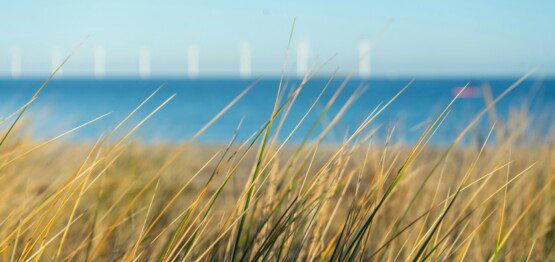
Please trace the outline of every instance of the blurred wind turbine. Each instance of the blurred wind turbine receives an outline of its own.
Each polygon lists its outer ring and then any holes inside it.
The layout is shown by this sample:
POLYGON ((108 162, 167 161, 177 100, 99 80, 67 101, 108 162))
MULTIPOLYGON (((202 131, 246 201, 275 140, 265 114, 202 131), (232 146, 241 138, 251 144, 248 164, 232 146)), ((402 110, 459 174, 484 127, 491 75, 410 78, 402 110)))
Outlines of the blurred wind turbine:
POLYGON ((14 48, 12 51, 11 67, 11 75, 13 79, 18 78, 21 76, 22 68, 22 59, 18 49, 14 48))
POLYGON ((251 53, 250 44, 247 42, 243 42, 245 43, 240 44, 239 50, 240 54, 240 76, 243 78, 249 78, 251 75, 251 53))
POLYGON ((308 66, 309 50, 310 47, 308 42, 306 41, 302 41, 298 43, 297 50, 297 76, 302 78, 303 76, 304 78, 308 70, 308 66))
POLYGON ((198 77, 199 73, 199 47, 196 45, 192 45, 187 48, 187 69, 188 77, 192 79, 198 77))
POLYGON ((148 48, 144 47, 140 49, 139 56, 139 75, 141 78, 145 78, 149 77, 151 72, 150 65, 150 51, 148 48))
MULTIPOLYGON (((58 48, 54 48, 52 51, 51 56, 51 73, 55 71, 62 63, 63 62, 61 53, 59 49, 58 48)), ((58 77, 62 76, 63 70, 63 68, 60 68, 56 74, 55 77, 58 77)))
POLYGON ((371 73, 371 62, 370 58, 372 45, 371 44, 368 40, 364 40, 359 43, 359 68, 358 66, 359 76, 362 78, 369 78, 371 73))
POLYGON ((94 50, 94 74, 95 78, 102 78, 104 77, 106 73, 105 64, 105 60, 106 54, 105 49, 101 46, 97 46, 94 50))

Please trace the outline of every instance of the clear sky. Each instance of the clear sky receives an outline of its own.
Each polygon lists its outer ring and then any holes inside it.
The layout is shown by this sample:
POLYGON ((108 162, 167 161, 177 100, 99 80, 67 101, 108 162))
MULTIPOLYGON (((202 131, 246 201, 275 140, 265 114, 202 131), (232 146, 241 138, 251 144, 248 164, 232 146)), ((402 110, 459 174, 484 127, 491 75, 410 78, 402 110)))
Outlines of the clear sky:
POLYGON ((337 67, 344 73, 356 68, 360 41, 376 39, 386 29, 373 48, 371 54, 372 74, 376 76, 516 76, 538 66, 541 75, 555 76, 555 0, 522 1, 504 0, 477 0, 455 1, 441 0, 343 1, 291 1, 287 0, 229 1, 153 1, 133 0, 57 1, 2 0, 0 11, 0 76, 10 76, 13 53, 20 57, 22 75, 46 75, 51 69, 51 59, 54 52, 65 54, 85 36, 89 38, 64 70, 64 75, 93 76, 93 50, 100 45, 106 52, 105 64, 107 76, 134 76, 138 74, 140 48, 149 49, 152 76, 187 76, 187 46, 197 45, 199 49, 199 70, 201 76, 236 76, 239 72, 239 46, 246 41, 250 45, 252 61, 252 74, 266 76, 279 75, 293 18, 297 18, 291 54, 291 70, 295 69, 296 43, 303 42, 309 45, 309 61, 322 62, 333 55, 338 54, 326 71, 330 72, 337 67))

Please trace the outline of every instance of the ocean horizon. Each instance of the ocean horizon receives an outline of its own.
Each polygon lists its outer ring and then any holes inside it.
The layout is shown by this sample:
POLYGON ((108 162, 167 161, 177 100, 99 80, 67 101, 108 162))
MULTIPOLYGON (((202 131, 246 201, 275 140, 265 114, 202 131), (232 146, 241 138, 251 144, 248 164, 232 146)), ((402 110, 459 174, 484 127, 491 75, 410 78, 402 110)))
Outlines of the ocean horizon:
MULTIPOLYGON (((146 116, 167 98, 176 93, 175 97, 141 127, 135 136, 139 140, 157 142, 173 142, 189 139, 218 113, 225 106, 250 85, 254 83, 256 79, 216 78, 183 79, 177 78, 108 78, 102 79, 65 77, 51 80, 30 107, 25 128, 36 137, 47 138, 54 136, 106 113, 110 115, 67 136, 70 140, 93 140, 113 127, 163 83, 162 89, 128 122, 127 129, 146 116)), ((374 120, 367 130, 379 127, 376 136, 383 139, 395 125, 394 141, 405 143, 411 143, 418 139, 429 121, 442 110, 462 87, 469 82, 469 86, 454 105, 443 125, 438 131, 431 143, 447 144, 485 107, 484 88, 490 89, 493 97, 499 95, 518 79, 513 77, 469 78, 415 78, 413 83, 374 120)), ((353 78, 347 84, 316 128, 317 135, 358 89, 364 90, 334 127, 324 142, 336 143, 355 130, 358 126, 380 103, 384 104, 410 82, 411 78, 375 78, 368 80, 353 78)), ((279 84, 279 78, 262 78, 244 97, 198 138, 198 142, 221 143, 228 142, 240 123, 239 138, 245 139, 261 127, 270 117, 279 84)), ((532 118, 529 128, 539 128, 546 132, 553 122, 555 103, 555 78, 525 80, 495 106, 499 118, 507 120, 514 112, 525 110, 532 118)), ((5 117, 24 105, 45 80, 33 77, 18 79, 0 79, 0 117, 5 117)), ((309 81, 300 93, 283 124, 279 139, 285 139, 303 117, 318 96, 329 79, 318 77, 309 81)), ((336 77, 303 122, 291 137, 291 142, 302 141, 332 96, 344 81, 344 77, 336 77)), ((484 135, 491 126, 492 120, 486 114, 479 123, 473 135, 468 135, 466 141, 470 142, 484 135)), ((301 83, 301 79, 284 79, 283 94, 288 95, 301 83)))

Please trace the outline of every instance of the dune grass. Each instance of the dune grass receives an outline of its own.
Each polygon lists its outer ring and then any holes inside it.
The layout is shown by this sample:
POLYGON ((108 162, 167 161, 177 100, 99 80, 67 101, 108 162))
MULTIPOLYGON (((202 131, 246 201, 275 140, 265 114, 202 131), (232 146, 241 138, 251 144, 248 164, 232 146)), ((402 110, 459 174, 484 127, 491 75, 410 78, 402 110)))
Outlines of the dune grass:
POLYGON ((395 126, 389 127, 387 139, 377 142, 374 133, 385 126, 374 121, 406 88, 410 88, 410 82, 395 96, 380 104, 339 143, 333 145, 321 143, 364 89, 357 90, 325 125, 322 120, 348 81, 349 76, 328 101, 321 101, 322 94, 329 91, 326 84, 306 113, 311 113, 317 103, 325 105, 315 123, 305 123, 305 114, 293 130, 282 130, 282 124, 298 95, 319 69, 317 68, 287 95, 280 84, 272 113, 258 131, 243 140, 238 139, 240 123, 235 134, 229 134, 229 143, 220 145, 203 145, 194 141, 255 85, 256 81, 236 97, 190 139, 181 144, 151 144, 132 140, 133 134, 174 96, 169 97, 141 121, 129 124, 131 117, 158 92, 158 88, 114 127, 93 143, 58 141, 62 137, 105 116, 100 116, 47 141, 34 139, 19 128, 27 108, 36 100, 48 81, 15 113, 2 120, 3 131, 0 146, 0 256, 2 261, 61 260, 81 261, 102 260, 144 261, 207 260, 241 261, 248 260, 371 260, 380 261, 411 260, 525 261, 553 259, 555 236, 554 188, 555 148, 553 132, 533 132, 530 119, 523 110, 514 113, 506 123, 499 120, 494 111, 496 103, 528 76, 523 76, 498 97, 487 97, 484 108, 460 133, 454 134, 452 144, 445 147, 428 145, 431 139, 457 104, 457 96, 429 123, 416 143, 410 145, 394 142, 395 126), (489 133, 481 144, 461 143, 485 116, 490 120, 489 133), (288 140, 301 124, 313 125, 299 144, 288 140))

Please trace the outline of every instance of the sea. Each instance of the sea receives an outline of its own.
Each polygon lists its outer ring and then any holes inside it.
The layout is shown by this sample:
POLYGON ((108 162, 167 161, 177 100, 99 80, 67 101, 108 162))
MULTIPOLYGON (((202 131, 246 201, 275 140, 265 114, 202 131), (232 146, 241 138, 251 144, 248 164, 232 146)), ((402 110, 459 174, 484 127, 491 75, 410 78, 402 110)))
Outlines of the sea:
MULTIPOLYGON (((61 78, 50 80, 30 106, 16 126, 24 133, 42 139, 52 138, 100 116, 111 113, 101 119, 63 136, 61 140, 93 141, 113 128, 158 88, 163 87, 119 129, 117 133, 120 137, 147 118, 130 138, 138 141, 171 143, 189 140, 225 107, 248 87, 255 84, 244 96, 195 140, 200 143, 227 143, 236 133, 239 140, 244 140, 262 128, 271 116, 281 79, 228 79, 224 78, 206 79, 101 79, 61 78), (150 113, 174 94, 170 101, 149 117, 150 113)), ((288 113, 284 121, 278 116, 272 127, 274 132, 280 126, 278 140, 297 143, 306 139, 312 140, 330 124, 346 104, 350 104, 323 140, 324 144, 342 142, 352 134, 369 115, 378 108, 381 112, 368 126, 364 132, 376 131, 372 139, 376 143, 385 143, 388 134, 392 134, 391 142, 411 144, 416 141, 426 128, 464 86, 469 85, 454 104, 430 143, 449 144, 486 106, 489 92, 494 99, 516 82, 518 78, 505 78, 479 79, 466 78, 414 79, 410 86, 385 108, 380 109, 413 79, 350 79, 332 104, 327 108, 328 103, 343 83, 345 79, 316 78, 305 84, 290 108, 284 107, 283 113, 288 113)), ((547 135, 553 125, 555 116, 555 79, 535 79, 526 79, 496 104, 489 113, 484 115, 464 140, 466 144, 482 139, 494 123, 509 121, 517 116, 526 116, 529 131, 547 135)), ((0 79, 0 119, 4 120, 25 105, 45 80, 44 79, 0 79)), ((280 103, 286 100, 301 83, 301 79, 282 80, 280 103)), ((16 115, 2 123, 2 133, 11 125, 16 115)))

